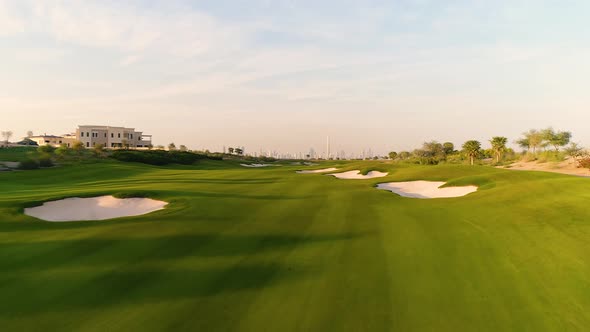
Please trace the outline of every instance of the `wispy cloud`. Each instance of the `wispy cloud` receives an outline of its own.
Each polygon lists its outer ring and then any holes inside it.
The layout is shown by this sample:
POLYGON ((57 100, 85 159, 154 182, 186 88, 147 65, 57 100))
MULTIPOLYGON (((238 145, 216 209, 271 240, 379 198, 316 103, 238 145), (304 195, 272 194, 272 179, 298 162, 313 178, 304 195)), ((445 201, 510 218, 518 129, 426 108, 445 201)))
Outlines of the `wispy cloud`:
MULTIPOLYGON (((479 119, 495 108, 506 110, 544 109, 539 118, 550 119, 549 107, 557 108, 558 99, 572 109, 581 109, 585 100, 585 78, 589 75, 587 38, 580 34, 578 13, 566 8, 553 17, 541 5, 526 1, 457 1, 452 3, 426 0, 372 1, 262 1, 145 2, 140 0, 118 2, 53 0, 0 0, 0 41, 5 48, 0 55, 0 110, 11 109, 8 118, 16 127, 20 114, 33 113, 33 121, 51 123, 49 114, 86 117, 101 120, 106 113, 147 126, 162 126, 156 119, 163 109, 168 117, 184 122, 227 124, 227 117, 254 126, 279 126, 288 132, 290 127, 309 126, 312 112, 314 127, 350 128, 359 123, 368 128, 370 120, 358 120, 359 113, 383 123, 396 123, 400 116, 409 121, 408 126, 444 124, 442 113, 463 115, 473 111, 479 119), (561 33, 561 39, 547 33, 545 22, 561 33), (558 28, 558 17, 569 17, 558 28), (338 112, 347 116, 332 117, 338 112)), ((203 141, 219 134, 202 130, 197 138, 203 141)), ((247 133, 243 127, 234 130, 235 136, 247 133)), ((481 133, 462 128, 467 136, 481 133)), ((176 131, 163 132, 159 135, 176 135, 176 131)), ((264 140, 247 135, 254 143, 264 140)))

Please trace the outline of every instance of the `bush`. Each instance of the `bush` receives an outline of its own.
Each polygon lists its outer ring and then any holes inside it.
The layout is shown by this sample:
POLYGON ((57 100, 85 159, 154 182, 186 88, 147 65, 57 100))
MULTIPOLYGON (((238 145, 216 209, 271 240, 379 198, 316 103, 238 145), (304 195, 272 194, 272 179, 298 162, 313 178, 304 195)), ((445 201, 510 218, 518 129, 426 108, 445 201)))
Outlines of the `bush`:
POLYGON ((578 167, 583 168, 585 168, 590 169, 590 157, 585 157, 577 160, 578 162, 578 167))
POLYGON ((167 151, 161 150, 143 151, 121 150, 116 150, 111 155, 111 157, 117 160, 125 162, 136 162, 159 166, 169 164, 179 164, 190 165, 201 159, 215 159, 213 158, 209 158, 207 155, 190 152, 180 151, 167 151))
POLYGON ((54 166, 54 164, 50 156, 46 155, 39 157, 38 163, 40 167, 50 167, 54 166))
POLYGON ((21 161, 18 168, 22 170, 27 170, 38 169, 39 167, 39 163, 36 161, 32 159, 26 159, 21 161))
POLYGON ((56 148, 50 145, 42 145, 44 146, 40 146, 37 148, 38 152, 43 153, 52 154, 56 149, 56 148))

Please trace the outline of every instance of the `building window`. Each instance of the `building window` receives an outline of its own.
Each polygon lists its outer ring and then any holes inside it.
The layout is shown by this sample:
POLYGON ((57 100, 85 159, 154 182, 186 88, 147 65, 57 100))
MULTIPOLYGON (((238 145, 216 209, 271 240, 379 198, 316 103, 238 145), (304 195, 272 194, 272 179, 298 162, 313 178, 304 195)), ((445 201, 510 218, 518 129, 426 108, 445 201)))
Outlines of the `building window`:
POLYGON ((86 147, 89 147, 89 142, 86 142, 86 147))
POLYGON ((118 134, 118 138, 121 138, 121 134, 119 132, 118 134))
POLYGON ((106 138, 107 137, 107 133, 104 133, 104 137, 106 138))
POLYGON ((130 139, 133 139, 133 134, 130 134, 130 139))
POLYGON ((86 134, 86 137, 90 137, 90 133, 88 131, 86 134))
POLYGON ((111 138, 114 138, 114 133, 111 133, 111 138))

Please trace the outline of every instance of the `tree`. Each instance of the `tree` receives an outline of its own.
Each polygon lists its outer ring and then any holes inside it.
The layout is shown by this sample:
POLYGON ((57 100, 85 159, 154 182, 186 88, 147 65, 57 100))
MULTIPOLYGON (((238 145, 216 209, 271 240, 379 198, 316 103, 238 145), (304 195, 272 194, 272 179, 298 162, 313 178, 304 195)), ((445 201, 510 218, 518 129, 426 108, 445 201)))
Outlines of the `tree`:
POLYGON ((184 145, 180 145, 179 150, 182 151, 186 151, 189 149, 184 145))
POLYGON ((443 150, 446 156, 447 155, 452 154, 454 151, 454 144, 450 142, 446 142, 441 146, 443 146, 443 150))
POLYGON ((469 140, 464 143, 462 147, 464 151, 470 158, 470 164, 474 166, 474 161, 475 157, 477 157, 481 148, 481 144, 479 141, 473 140, 469 140))
POLYGON ((536 155, 536 149, 540 146, 541 146, 544 140, 544 136, 543 133, 537 130, 533 129, 532 129, 527 132, 523 133, 524 137, 518 140, 517 143, 522 147, 528 149, 532 149, 532 153, 536 155))
POLYGON ((8 146, 9 141, 13 134, 13 132, 11 131, 2 131, 1 134, 5 141, 5 145, 8 146))
POLYGON ((48 144, 40 146, 37 149, 39 153, 45 154, 49 154, 49 155, 53 154, 56 149, 56 148, 48 144))
POLYGON ((398 155, 397 152, 393 151, 391 151, 390 153, 389 151, 388 157, 392 160, 396 159, 397 155, 398 155))
POLYGON ((410 158, 411 154, 411 153, 407 151, 403 151, 399 153, 399 157, 401 160, 405 160, 409 158, 410 158))
POLYGON ((234 148, 233 147, 229 147, 228 150, 228 152, 230 155, 234 153, 234 148))
POLYGON ((556 153, 559 152, 559 148, 567 145, 570 141, 572 136, 571 132, 564 131, 560 131, 556 132, 551 127, 542 131, 543 139, 550 145, 554 147, 556 153))
POLYGON ((128 150, 130 146, 130 144, 128 140, 126 139, 122 139, 121 141, 121 145, 124 149, 128 150))
POLYGON ((241 156, 243 153, 244 152, 242 148, 238 147, 236 148, 234 148, 234 150, 236 154, 241 156))
POLYGON ((496 161, 498 164, 502 154, 506 151, 507 147, 506 146, 508 139, 505 137, 496 136, 491 138, 490 142, 492 146, 492 149, 496 157, 496 161))
POLYGON ((580 157, 584 156, 586 153, 585 149, 574 142, 572 142, 565 150, 566 153, 575 160, 577 161, 580 157))
POLYGON ((59 157, 62 158, 68 154, 69 154, 70 149, 69 148, 65 143, 63 143, 55 150, 55 154, 59 157))
POLYGON ((528 138, 525 137, 525 138, 518 139, 516 142, 522 149, 524 149, 528 151, 530 148, 530 144, 528 138))
POLYGON ((102 156, 104 153, 104 145, 100 144, 98 144, 94 146, 93 151, 96 156, 102 156))
POLYGON ((72 148, 77 154, 81 155, 84 150, 85 149, 84 144, 80 141, 76 141, 72 143, 72 148))
POLYGON ((427 142, 423 143, 422 149, 415 149, 413 153, 414 153, 415 157, 419 159, 420 164, 438 164, 440 161, 445 159, 445 155, 444 153, 442 144, 435 141, 430 141, 432 142, 427 142))
POLYGON ((166 148, 162 145, 157 145, 155 148, 158 150, 163 150, 166 148))
POLYGON ((175 143, 171 142, 173 143, 170 143, 168 146, 168 150, 172 151, 175 150, 176 150, 176 146, 175 143))

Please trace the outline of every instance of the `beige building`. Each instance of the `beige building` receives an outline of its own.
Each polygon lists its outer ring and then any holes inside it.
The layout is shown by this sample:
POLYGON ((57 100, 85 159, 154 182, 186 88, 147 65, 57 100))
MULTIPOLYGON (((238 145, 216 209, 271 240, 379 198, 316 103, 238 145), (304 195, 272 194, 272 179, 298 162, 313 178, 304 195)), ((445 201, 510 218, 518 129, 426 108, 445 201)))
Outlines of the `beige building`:
POLYGON ((148 147, 152 145, 151 135, 144 135, 143 132, 137 131, 133 128, 89 125, 80 125, 76 131, 75 136, 78 141, 82 142, 83 145, 88 148, 93 147, 100 144, 108 148, 117 148, 121 147, 138 148, 148 147))
POLYGON ((137 131, 133 128, 89 125, 80 125, 74 134, 63 135, 61 136, 50 135, 34 136, 29 138, 36 142, 39 146, 46 145, 59 146, 64 143, 70 148, 76 141, 80 141, 85 148, 91 148, 99 144, 107 148, 118 148, 122 147, 139 148, 150 147, 152 144, 151 135, 144 135, 143 132, 137 131))
POLYGON ((44 134, 46 135, 34 136, 28 138, 37 143, 37 145, 41 146, 45 145, 49 145, 57 147, 65 143, 70 148, 77 139, 74 135, 61 135, 63 136, 48 135, 44 134))

